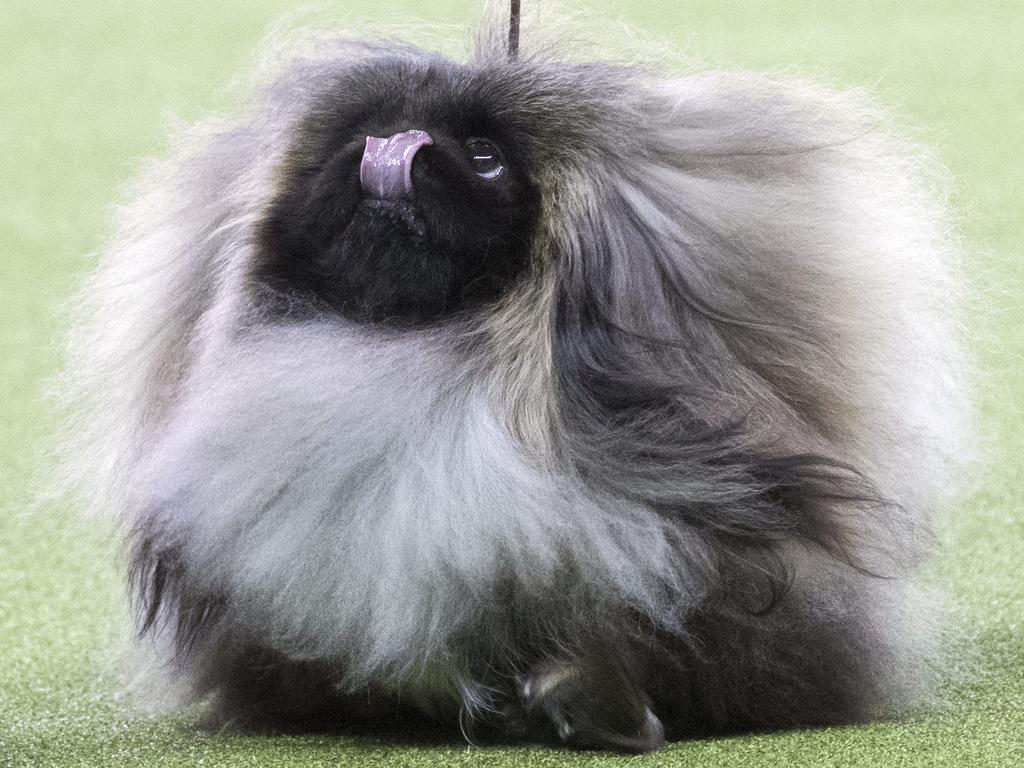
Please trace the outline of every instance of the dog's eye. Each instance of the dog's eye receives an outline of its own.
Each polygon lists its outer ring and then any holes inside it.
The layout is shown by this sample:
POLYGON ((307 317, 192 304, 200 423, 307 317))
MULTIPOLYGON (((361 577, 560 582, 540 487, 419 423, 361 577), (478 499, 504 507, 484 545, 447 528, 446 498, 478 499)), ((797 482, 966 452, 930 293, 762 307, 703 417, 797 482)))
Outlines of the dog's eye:
POLYGON ((477 138, 471 138, 466 143, 466 151, 470 166, 474 173, 486 180, 491 180, 500 176, 504 171, 504 166, 501 154, 496 145, 487 139, 477 138))

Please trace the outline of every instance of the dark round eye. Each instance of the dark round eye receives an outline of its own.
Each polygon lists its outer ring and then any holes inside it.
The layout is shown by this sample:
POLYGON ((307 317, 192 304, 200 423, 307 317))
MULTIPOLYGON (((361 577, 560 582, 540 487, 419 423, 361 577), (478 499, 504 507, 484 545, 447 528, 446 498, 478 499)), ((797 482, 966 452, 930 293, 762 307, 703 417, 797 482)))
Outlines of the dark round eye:
POLYGON ((501 154, 496 145, 489 140, 478 138, 471 138, 466 143, 466 151, 470 166, 474 173, 486 180, 491 180, 500 176, 504 171, 504 166, 501 154))

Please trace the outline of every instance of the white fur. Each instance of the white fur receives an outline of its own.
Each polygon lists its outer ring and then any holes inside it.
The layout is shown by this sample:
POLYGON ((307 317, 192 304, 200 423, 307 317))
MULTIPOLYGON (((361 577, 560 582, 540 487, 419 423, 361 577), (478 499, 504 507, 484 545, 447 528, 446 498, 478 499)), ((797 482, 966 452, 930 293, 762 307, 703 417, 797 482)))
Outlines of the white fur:
POLYGON ((185 542, 184 560, 206 587, 226 590, 242 608, 239 617, 249 630, 293 658, 343 658, 351 684, 413 680, 444 661, 451 639, 482 619, 503 578, 528 594, 549 591, 567 550, 582 572, 565 601, 578 597, 629 605, 660 619, 684 614, 686 605, 666 606, 666 594, 696 602, 703 588, 690 577, 703 569, 675 559, 670 526, 648 509, 593 496, 574 479, 529 462, 510 435, 488 387, 451 354, 443 334, 426 345, 420 335, 378 337, 343 323, 326 322, 244 334, 195 372, 176 413, 137 476, 134 507, 159 510, 171 535, 185 542))

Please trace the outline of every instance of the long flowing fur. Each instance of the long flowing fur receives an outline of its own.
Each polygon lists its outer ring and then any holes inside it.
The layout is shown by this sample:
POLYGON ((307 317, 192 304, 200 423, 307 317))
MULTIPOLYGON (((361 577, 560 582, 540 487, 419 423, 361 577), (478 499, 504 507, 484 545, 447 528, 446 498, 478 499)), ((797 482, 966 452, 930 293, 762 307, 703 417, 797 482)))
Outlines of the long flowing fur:
POLYGON ((613 637, 613 655, 631 660, 669 731, 859 720, 885 714, 923 694, 936 635, 931 598, 913 577, 931 545, 930 519, 968 442, 957 321, 957 252, 931 163, 866 97, 793 78, 714 70, 672 75, 633 66, 565 62, 542 47, 508 63, 496 31, 464 65, 403 45, 332 41, 288 62, 236 117, 209 121, 181 134, 170 157, 149 167, 118 216, 117 232, 80 295, 67 372, 69 477, 96 508, 114 511, 125 524, 140 630, 196 700, 212 694, 226 718, 299 715, 308 698, 366 691, 408 699, 435 713, 499 711, 509 683, 538 659, 573 658, 613 637), (387 330, 320 313, 284 321, 268 316, 266 291, 254 282, 259 225, 307 116, 345 75, 377 60, 488 81, 508 118, 528 127, 543 206, 530 275, 497 305, 428 329, 387 330))

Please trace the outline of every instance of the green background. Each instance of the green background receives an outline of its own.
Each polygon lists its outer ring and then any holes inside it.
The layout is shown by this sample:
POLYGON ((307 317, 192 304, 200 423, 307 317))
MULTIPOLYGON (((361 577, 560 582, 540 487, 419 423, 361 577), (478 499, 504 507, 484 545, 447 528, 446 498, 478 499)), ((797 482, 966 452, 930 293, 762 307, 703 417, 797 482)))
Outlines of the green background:
MULTIPOLYGON (((629 758, 541 749, 470 749, 457 743, 408 745, 342 738, 209 736, 194 732, 186 721, 133 714, 119 691, 117 650, 126 630, 117 554, 107 522, 81 519, 63 503, 37 502, 42 446, 55 420, 40 391, 59 366, 60 303, 70 295, 107 231, 110 205, 143 156, 161 152, 171 114, 187 120, 228 101, 226 86, 245 66, 253 46, 294 2, 223 2, 179 5, 99 0, 63 4, 5 0, 0 17, 0 679, 0 766, 544 765, 634 764, 680 766, 1024 766, 1024 461, 1024 275, 1017 249, 1024 233, 1024 4, 1019 0, 969 2, 897 0, 739 0, 594 3, 590 36, 620 38, 617 17, 709 63, 791 70, 870 88, 931 144, 953 172, 974 295, 968 325, 978 370, 977 393, 983 459, 971 473, 968 502, 948 511, 937 574, 954 597, 957 619, 976 637, 977 655, 960 665, 970 674, 949 686, 947 706, 895 723, 797 733, 746 736, 675 744, 655 756, 629 758)), ((419 16, 462 25, 478 13, 473 2, 392 2, 372 6, 382 22, 419 16)), ((369 13, 360 2, 329 6, 335 18, 369 13)))

